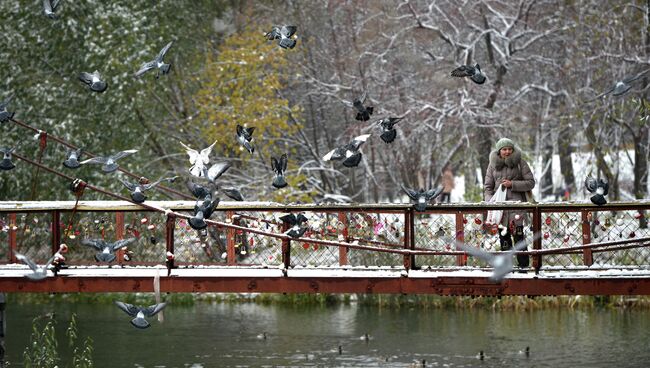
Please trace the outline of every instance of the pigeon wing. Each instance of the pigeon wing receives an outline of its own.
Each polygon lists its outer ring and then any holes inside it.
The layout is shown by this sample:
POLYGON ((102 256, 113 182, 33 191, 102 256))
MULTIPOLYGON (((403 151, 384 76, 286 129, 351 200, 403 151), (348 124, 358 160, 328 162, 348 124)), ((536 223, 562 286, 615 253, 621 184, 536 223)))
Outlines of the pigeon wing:
POLYGON ((92 83, 93 75, 89 73, 85 72, 81 72, 79 76, 79 79, 86 84, 90 85, 92 83))
POLYGON ((103 164, 107 163, 108 159, 109 158, 98 156, 91 158, 80 162, 80 164, 103 164))
POLYGON ((289 38, 293 36, 297 30, 297 27, 295 26, 283 26, 280 31, 285 37, 289 38))
POLYGON ((435 199, 437 197, 442 193, 443 187, 439 187, 434 189, 429 190, 425 193, 425 197, 429 200, 435 199))
POLYGON ((172 45, 173 44, 173 40, 163 47, 163 48, 156 57, 157 62, 158 61, 162 61, 164 57, 172 45))
POLYGON ((113 155, 111 155, 111 158, 116 161, 127 156, 135 153, 139 151, 138 150, 132 149, 131 150, 127 150, 118 152, 113 155))
POLYGON ((200 151, 200 158, 204 164, 208 164, 209 162, 209 156, 213 148, 217 142, 216 140, 215 142, 208 147, 200 151))
POLYGON ((54 261, 57 257, 58 253, 57 253, 53 255, 53 256, 48 259, 43 268, 47 270, 49 267, 54 261))
POLYGON ((182 142, 179 142, 183 147, 186 151, 189 157, 190 164, 194 165, 195 164, 197 159, 199 156, 199 154, 197 150, 193 149, 186 145, 182 142))
POLYGON ((460 242, 457 242, 457 248, 471 255, 486 261, 491 264, 494 257, 492 254, 482 249, 476 247, 470 246, 460 242))
POLYGON ((412 200, 417 201, 418 197, 418 193, 414 190, 406 187, 403 185, 401 185, 402 190, 409 196, 412 200))
POLYGON ((22 262, 27 265, 28 265, 31 270, 36 271, 38 270, 38 267, 31 259, 24 255, 19 253, 16 253, 16 259, 22 262))
POLYGON ((471 76, 475 73, 474 68, 466 65, 461 65, 463 66, 458 67, 451 72, 451 76, 456 77, 464 77, 471 76))
POLYGON ((50 2, 50 0, 43 0, 43 5, 45 13, 51 13, 52 11, 52 6, 50 2))
POLYGON ((162 302, 154 305, 152 305, 142 309, 143 314, 147 317, 151 317, 155 315, 166 307, 167 303, 166 302, 162 302))
POLYGON ((340 148, 335 148, 322 157, 323 161, 329 161, 333 159, 336 160, 343 158, 338 156, 341 156, 339 155, 336 155, 339 149, 340 148), (336 156, 335 158, 335 154, 336 156))
POLYGON ((295 215, 291 214, 286 214, 288 215, 281 216, 279 219, 283 222, 288 224, 291 226, 292 226, 296 225, 297 221, 295 215))
POLYGON ((60 0, 55 0, 51 3, 52 5, 51 6, 52 10, 56 10, 56 9, 58 6, 60 2, 60 0))
POLYGON ((120 181, 128 190, 132 192, 133 191, 136 189, 136 185, 132 183, 127 182, 119 178, 118 177, 118 181, 120 181))
POLYGON ((593 178, 589 176, 588 175, 585 179, 585 187, 587 190, 588 191, 592 193, 596 191, 597 187, 597 181, 593 178))
POLYGON ((85 239, 81 241, 82 245, 94 248, 99 251, 102 251, 104 246, 104 241, 100 239, 85 239))
POLYGON ((127 314, 132 317, 135 317, 140 310, 140 308, 131 304, 126 303, 118 301, 115 301, 115 303, 118 307, 119 308, 127 314))
POLYGON ((209 181, 214 181, 217 179, 231 167, 229 166, 231 166, 229 162, 218 162, 220 163, 216 163, 209 168, 207 173, 207 177, 209 181))
POLYGON ((608 189, 609 187, 608 182, 602 181, 601 179, 601 185, 603 189, 603 196, 607 195, 608 193, 608 189))
POLYGON ((288 158, 286 154, 283 154, 280 158, 280 169, 283 174, 286 171, 288 163, 288 158))
POLYGON ((358 101, 363 104, 365 101, 367 97, 367 91, 364 91, 360 97, 359 97, 358 101))
POLYGON ((139 77, 148 71, 156 67, 156 62, 154 61, 143 63, 139 70, 135 73, 135 77, 139 77))
POLYGON ((124 239, 118 240, 112 244, 112 250, 115 251, 116 251, 125 247, 132 243, 137 239, 135 238, 127 238, 129 239, 124 239))
POLYGON ((627 84, 632 82, 644 76, 650 69, 648 69, 632 77, 624 79, 623 82, 627 84))

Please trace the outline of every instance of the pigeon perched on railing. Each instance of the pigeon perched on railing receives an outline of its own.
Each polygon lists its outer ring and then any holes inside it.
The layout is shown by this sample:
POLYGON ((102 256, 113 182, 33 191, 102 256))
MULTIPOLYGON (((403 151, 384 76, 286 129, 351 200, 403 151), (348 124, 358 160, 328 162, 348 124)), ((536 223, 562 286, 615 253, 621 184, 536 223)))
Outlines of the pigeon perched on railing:
POLYGON ((43 0, 43 5, 44 13, 48 18, 53 19, 57 19, 58 17, 55 13, 56 9, 58 6, 60 2, 59 0, 43 0))
POLYGON ((3 157, 1 161, 0 162, 0 170, 10 170, 14 168, 15 166, 13 162, 12 161, 12 154, 15 149, 15 147, 11 148, 0 148, 0 152, 3 153, 3 157))
POLYGON ((83 151, 83 147, 78 149, 68 149, 67 154, 67 158, 63 163, 64 166, 71 169, 76 169, 80 167, 81 165, 79 161, 83 151))
POLYGON ((615 85, 608 90, 600 94, 591 100, 589 101, 594 101, 611 93, 614 96, 620 96, 628 92, 632 87, 631 83, 639 79, 645 75, 650 69, 647 69, 632 77, 625 78, 619 81, 617 81, 615 85))
POLYGON ((164 63, 163 59, 173 43, 173 41, 171 41, 161 50, 154 60, 149 62, 143 63, 139 70, 135 74, 136 77, 139 77, 150 70, 157 69, 155 78, 158 79, 161 73, 164 75, 169 73, 171 67, 171 63, 164 63))
POLYGON ((347 167, 356 167, 360 162, 362 157, 362 153, 358 150, 361 146, 370 136, 370 134, 364 134, 366 135, 361 135, 354 138, 353 141, 345 145, 338 147, 333 150, 329 152, 322 158, 324 161, 337 160, 343 160, 343 165, 347 167))
POLYGON ((95 261, 109 263, 115 260, 116 257, 114 253, 118 250, 126 247, 130 244, 137 240, 134 238, 129 238, 125 239, 118 240, 112 243, 106 241, 102 239, 85 239, 81 241, 81 244, 86 246, 91 247, 99 251, 99 252, 95 254, 95 261))
POLYGON ((234 188, 222 188, 221 191, 227 196, 232 199, 236 201, 244 201, 244 199, 241 193, 238 189, 234 188))
POLYGON ((16 259, 26 264, 33 272, 25 275, 28 279, 36 281, 41 280, 47 278, 47 272, 50 265, 58 258, 62 256, 57 252, 42 266, 38 265, 26 256, 18 253, 16 253, 16 259))
POLYGON ((421 188, 417 191, 406 187, 402 185, 401 186, 403 190, 415 203, 415 207, 416 211, 425 211, 428 202, 434 199, 439 196, 442 192, 443 188, 438 186, 438 188, 425 191, 425 190, 421 188))
POLYGON ((118 179, 128 190, 130 194, 131 199, 136 203, 143 203, 147 198, 144 192, 153 188, 163 181, 173 182, 177 177, 172 177, 170 178, 161 178, 156 181, 152 183, 141 181, 137 183, 128 182, 119 178, 118 179))
POLYGON ((297 30, 297 26, 282 25, 284 26, 273 26, 272 30, 265 34, 266 40, 279 40, 278 43, 279 46, 285 49, 293 49, 296 44, 296 40, 291 38, 297 30))
POLYGON ((141 329, 145 329, 151 326, 145 318, 146 317, 152 317, 158 313, 166 307, 166 302, 155 304, 147 307, 137 306, 119 301, 115 301, 115 304, 123 311, 131 317, 135 317, 129 322, 135 327, 141 329))
POLYGON ((590 197, 591 202, 597 205, 603 205, 607 203, 605 197, 608 193, 608 183, 601 178, 595 179, 588 175, 585 180, 585 188, 591 193, 596 193, 590 197))
POLYGON ((15 113, 13 112, 8 112, 7 107, 13 98, 13 94, 5 100, 6 101, 0 102, 0 123, 3 123, 8 121, 14 117, 15 113))
POLYGON ((282 154, 279 160, 274 157, 271 158, 271 167, 275 174, 272 184, 275 188, 283 188, 287 186, 287 183, 285 177, 285 173, 287 166, 288 159, 286 154, 282 154))
POLYGON ((300 237, 308 230, 308 226, 301 226, 309 220, 302 214, 296 215, 292 213, 280 217, 280 220, 291 227, 285 232, 285 234, 294 238, 300 237))
POLYGON ((116 171, 119 167, 116 162, 118 160, 134 153, 138 152, 138 150, 132 149, 131 150, 121 151, 107 157, 97 156, 80 162, 81 165, 88 164, 99 164, 103 165, 101 170, 107 173, 111 173, 116 171))
POLYGON ((495 282, 501 282, 506 275, 513 271, 513 257, 515 252, 526 250, 528 242, 537 240, 541 237, 541 232, 533 235, 533 240, 529 240, 525 239, 518 242, 511 249, 506 252, 500 252, 497 254, 493 254, 482 249, 456 241, 456 244, 459 249, 488 263, 494 269, 489 279, 495 282))
POLYGON ((207 227, 206 219, 209 219, 217 206, 220 200, 219 198, 214 198, 214 200, 211 195, 206 197, 202 200, 198 200, 195 204, 194 211, 194 216, 189 219, 188 222, 193 229, 197 230, 201 230, 207 227))
POLYGON ((100 93, 104 92, 107 88, 108 84, 100 78, 102 77, 96 69, 93 73, 82 72, 79 76, 79 80, 80 80, 88 86, 90 90, 96 92, 100 93))
POLYGON ((380 137, 385 143, 390 143, 394 141, 398 132, 394 129, 394 125, 403 119, 402 117, 398 118, 388 117, 387 118, 381 119, 378 123, 382 130, 380 137))
POLYGON ((238 143, 245 148, 249 152, 252 154, 254 151, 254 147, 252 147, 251 142, 253 138, 252 137, 255 127, 244 127, 238 124, 237 123, 236 131, 237 129, 236 138, 238 143))
POLYGON ((196 177, 204 177, 206 170, 206 166, 209 162, 209 156, 213 148, 217 141, 216 141, 208 147, 200 151, 200 154, 197 150, 193 149, 181 142, 180 143, 186 150, 187 154, 189 155, 189 159, 191 166, 189 170, 190 174, 196 177))
POLYGON ((469 65, 462 65, 451 72, 451 76, 456 77, 469 77, 474 83, 479 84, 483 84, 486 80, 486 76, 482 72, 478 63, 473 66, 469 65))

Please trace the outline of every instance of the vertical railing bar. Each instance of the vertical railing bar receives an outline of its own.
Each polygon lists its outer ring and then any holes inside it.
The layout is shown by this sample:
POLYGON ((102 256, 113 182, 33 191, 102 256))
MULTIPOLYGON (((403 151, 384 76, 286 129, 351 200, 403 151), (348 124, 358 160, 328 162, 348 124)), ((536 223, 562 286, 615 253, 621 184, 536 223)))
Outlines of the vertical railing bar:
POLYGON ((55 210, 51 212, 52 217, 51 220, 51 224, 52 254, 54 254, 58 251, 61 244, 60 210, 55 210))
MULTIPOLYGON (((291 260, 291 244, 289 239, 282 239, 282 259, 283 265, 285 270, 290 268, 291 260)), ((291 225, 283 221, 282 226, 282 232, 285 233, 288 231, 291 225)))
MULTIPOLYGON (((236 230, 229 227, 226 231, 226 261, 227 265, 231 266, 236 264, 236 252, 235 248, 236 230)), ((231 210, 227 210, 226 213, 227 222, 235 224, 236 219, 234 218, 235 212, 231 210)))
MULTIPOLYGON (((404 211, 405 220, 404 239, 404 249, 414 249, 415 244, 414 240, 414 212, 413 207, 404 211)), ((407 270, 417 267, 415 265, 415 255, 404 255, 404 268, 407 270)))
MULTIPOLYGON (((455 237, 457 244, 454 250, 461 250, 458 245, 464 243, 464 215, 462 211, 457 211, 455 215, 455 237)), ((466 254, 462 255, 457 255, 457 266, 466 266, 467 262, 467 255, 466 254)))
MULTIPOLYGON (((176 216, 172 214, 168 214, 167 216, 165 230, 165 235, 166 251, 174 255, 174 236, 176 221, 176 216)), ((168 271, 168 277, 171 273, 171 271, 174 267, 174 257, 166 257, 166 264, 168 271)))
POLYGON ((9 230, 8 234, 9 250, 8 254, 10 263, 16 263, 17 261, 16 257, 17 241, 17 230, 16 217, 16 213, 11 213, 8 215, 9 219, 9 230))
MULTIPOLYGON (((124 212, 115 212, 115 241, 119 240, 124 239, 125 231, 125 216, 124 212)), ((123 265, 124 261, 124 256, 125 252, 123 248, 118 250, 116 255, 117 259, 119 265, 123 265)))
MULTIPOLYGON (((582 224, 582 244, 587 244, 591 243, 591 230, 590 226, 591 214, 589 210, 581 210, 582 224)), ((593 265, 593 254, 591 248, 583 249, 583 259, 584 265, 589 266, 593 265)))
MULTIPOLYGON (((339 222, 343 224, 343 228, 341 232, 346 242, 348 242, 349 231, 348 229, 349 223, 347 213, 339 210, 338 214, 338 218, 339 222)), ((348 247, 339 247, 339 266, 348 265, 348 247)))
MULTIPOLYGON (((532 223, 533 227, 533 234, 541 234, 541 225, 542 221, 541 216, 541 212, 540 207, 536 206, 533 211, 533 219, 532 223)), ((542 255, 537 255, 533 256, 533 267, 537 275, 542 266, 542 255)), ((542 249, 542 237, 538 236, 533 241, 533 249, 538 250, 542 249)))

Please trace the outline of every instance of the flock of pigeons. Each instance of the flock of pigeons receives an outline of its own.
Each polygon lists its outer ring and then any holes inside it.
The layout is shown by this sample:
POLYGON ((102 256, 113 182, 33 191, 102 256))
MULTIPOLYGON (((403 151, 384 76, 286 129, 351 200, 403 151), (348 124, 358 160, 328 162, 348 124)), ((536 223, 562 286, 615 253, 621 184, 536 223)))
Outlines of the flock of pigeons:
MULTIPOLYGON (((210 218, 220 200, 214 193, 218 190, 237 202, 245 200, 237 188, 219 188, 215 181, 230 168, 229 162, 218 162, 210 166, 210 154, 217 141, 199 152, 180 141, 189 157, 190 165, 188 172, 192 178, 204 180, 202 184, 191 180, 187 182, 187 188, 196 200, 192 216, 188 222, 193 229, 201 230, 207 227, 205 220, 210 218)), ((103 173, 112 173, 119 169, 118 161, 138 151, 134 149, 121 151, 107 156, 98 156, 80 161, 83 154, 83 148, 68 150, 63 166, 69 169, 77 169, 83 165, 100 165, 103 173)), ((335 148, 322 157, 323 161, 340 161, 344 167, 357 167, 362 159, 361 147, 372 134, 355 136, 349 143, 335 148)), ((458 248, 487 261, 495 268, 493 278, 499 282, 512 268, 512 254, 494 255, 459 242, 458 248)), ((102 239, 85 239, 80 244, 96 249, 95 259, 99 262, 109 263, 115 260, 115 252, 134 242, 135 237, 110 243, 102 239)), ((160 303, 146 307, 136 306, 117 301, 116 305, 133 318, 132 325, 138 328, 147 328, 150 324, 143 318, 152 316, 164 309, 167 303, 160 303)), ((172 46, 173 41, 166 44, 152 60, 142 64, 133 76, 140 77, 154 69, 156 79, 171 72, 171 63, 165 63, 164 59, 172 46)), ((25 276, 32 280, 41 280, 47 277, 49 266, 56 266, 65 258, 61 255, 67 251, 67 246, 63 243, 60 249, 41 267, 22 254, 17 254, 17 259, 27 264, 33 272, 25 276)), ((151 182, 144 178, 135 183, 118 179, 128 191, 134 203, 143 203, 147 198, 145 193, 164 181, 173 182, 177 177, 170 177, 151 182)), ((293 49, 296 45, 296 26, 283 25, 274 27, 264 35, 267 40, 275 40, 282 49, 293 49)), ((417 211, 425 211, 428 203, 440 195, 442 188, 416 190, 402 186, 403 191, 413 200, 417 211)), ((288 214, 280 218, 288 230, 284 234, 297 238, 302 236, 309 227, 305 225, 308 220, 303 214, 288 214)), ((285 175, 289 159, 286 154, 271 158, 271 168, 274 174, 271 185, 277 189, 288 186, 285 175)), ((397 138, 396 125, 405 117, 384 117, 373 124, 381 129, 380 138, 388 145, 397 138)), ((478 64, 472 65, 462 65, 451 72, 451 77, 468 78, 479 86, 488 80, 478 64)), ((594 195, 590 198, 594 204, 604 205, 609 185, 603 180, 586 177, 585 188, 594 195)), ((366 104, 367 94, 365 91, 359 98, 344 103, 355 110, 357 121, 369 121, 376 108, 366 104)), ((93 92, 102 93, 107 90, 108 84, 98 71, 79 73, 79 79, 93 92)), ((238 125, 236 126, 235 139, 241 147, 250 153, 254 154, 253 137, 255 128, 238 125)), ((611 93, 615 96, 624 95, 631 87, 631 83, 645 75, 647 70, 635 76, 618 82, 615 86, 599 95, 596 99, 611 93)), ((17 147, 0 148, 3 155, 0 165, 0 170, 13 170, 12 153, 17 147)), ((43 11, 48 18, 57 19, 58 0, 43 0, 43 11)), ((0 123, 12 120, 15 113, 7 110, 13 96, 0 103, 0 123)), ((525 245, 517 244, 512 251, 521 250, 525 245)))

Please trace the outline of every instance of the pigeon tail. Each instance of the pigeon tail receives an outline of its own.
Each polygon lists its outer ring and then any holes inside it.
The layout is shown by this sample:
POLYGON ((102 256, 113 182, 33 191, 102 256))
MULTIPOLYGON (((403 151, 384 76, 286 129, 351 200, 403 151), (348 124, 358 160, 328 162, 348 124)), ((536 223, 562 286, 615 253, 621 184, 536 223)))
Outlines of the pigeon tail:
POLYGON ((604 196, 599 194, 594 194, 590 199, 592 203, 599 206, 603 205, 607 203, 607 201, 604 196))
POLYGON ((296 44, 296 40, 295 40, 288 38, 284 38, 279 41, 279 46, 285 49, 292 49, 294 48, 296 44))
POLYGON ((65 160, 63 163, 64 166, 71 169, 76 169, 80 167, 81 166, 79 162, 76 160, 65 160))
POLYGON ((196 230, 201 230, 206 228, 207 227, 207 223, 205 222, 203 218, 196 217, 192 217, 188 221, 191 227, 196 230))
POLYGON ((144 318, 138 318, 136 317, 130 321, 133 326, 140 329, 145 329, 151 326, 150 325, 144 318))
POLYGON ((394 129, 383 131, 380 137, 385 143, 391 143, 395 140, 397 133, 398 132, 394 129))
POLYGON ((167 64, 163 64, 160 68, 161 71, 163 75, 165 75, 169 73, 171 68, 171 63, 167 64))
POLYGON ((275 177, 272 183, 273 186, 278 189, 286 187, 288 185, 284 177, 284 176, 279 175, 275 177))
POLYGON ((131 193, 131 199, 136 203, 143 203, 146 199, 147 198, 145 194, 141 192, 131 193))
POLYGON ((486 78, 484 75, 480 74, 475 74, 470 77, 471 80, 477 84, 481 84, 485 83, 486 79, 486 78))
POLYGON ((368 121, 370 118, 370 116, 368 112, 366 111, 362 112, 358 112, 355 118, 355 119, 361 121, 368 121))
POLYGON ((354 167, 358 166, 362 158, 362 154, 360 152, 356 152, 356 153, 347 158, 343 161, 343 165, 347 167, 354 167))
POLYGON ((116 164, 107 164, 102 167, 102 171, 106 173, 111 173, 117 171, 117 169, 120 167, 116 164))
POLYGON ((96 254, 95 255, 95 260, 99 262, 110 263, 114 261, 116 257, 114 254, 106 253, 98 253, 96 254))
POLYGON ((3 170, 10 170, 14 168, 15 166, 11 160, 4 160, 0 161, 0 169, 3 170))
POLYGON ((425 203, 416 203, 415 206, 415 210, 419 212, 422 212, 426 210, 427 206, 427 204, 425 203))

